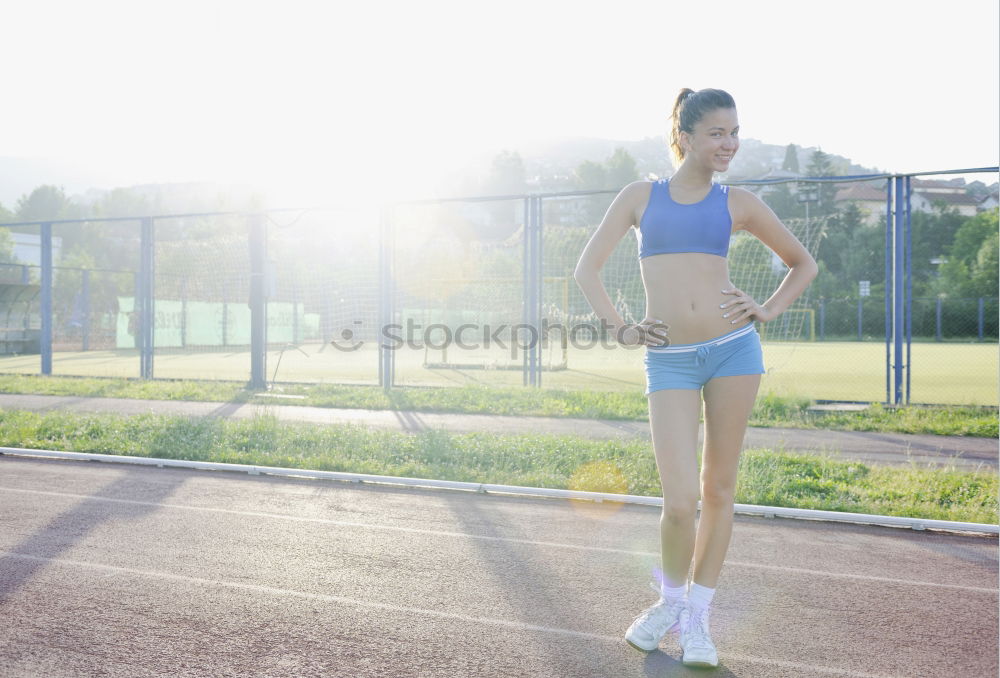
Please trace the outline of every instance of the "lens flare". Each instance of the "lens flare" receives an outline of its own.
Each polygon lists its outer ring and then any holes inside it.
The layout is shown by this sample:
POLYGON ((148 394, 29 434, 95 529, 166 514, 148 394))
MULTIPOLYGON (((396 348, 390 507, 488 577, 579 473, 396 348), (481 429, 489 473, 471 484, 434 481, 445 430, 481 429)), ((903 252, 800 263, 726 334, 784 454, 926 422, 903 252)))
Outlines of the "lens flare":
MULTIPOLYGON (((582 491, 615 494, 626 494, 628 489, 626 478, 618 466, 610 461, 593 461, 580 466, 569 479, 568 489, 582 491)), ((621 502, 611 501, 570 500, 573 508, 586 516, 596 518, 603 518, 610 517, 624 506, 621 502)))

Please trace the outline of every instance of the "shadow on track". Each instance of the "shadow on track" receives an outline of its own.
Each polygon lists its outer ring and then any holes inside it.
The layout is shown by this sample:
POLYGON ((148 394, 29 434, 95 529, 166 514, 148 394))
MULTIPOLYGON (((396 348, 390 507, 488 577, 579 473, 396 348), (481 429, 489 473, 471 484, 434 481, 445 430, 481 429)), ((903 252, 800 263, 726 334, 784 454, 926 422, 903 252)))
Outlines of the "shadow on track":
MULTIPOLYGON (((108 470, 118 477, 94 494, 95 499, 84 499, 51 520, 48 524, 13 547, 10 552, 33 557, 27 560, 13 555, 0 556, 0 608, 8 600, 38 572, 48 566, 44 559, 59 558, 99 527, 119 521, 134 521, 158 510, 154 504, 164 501, 185 483, 188 473, 173 473, 169 470, 157 475, 152 483, 145 468, 122 468, 116 466, 108 470), (139 495, 144 504, 109 502, 95 498, 114 499, 139 495)), ((63 462, 65 463, 99 463, 101 462, 63 462)), ((18 463, 13 459, 4 463, 18 463)))

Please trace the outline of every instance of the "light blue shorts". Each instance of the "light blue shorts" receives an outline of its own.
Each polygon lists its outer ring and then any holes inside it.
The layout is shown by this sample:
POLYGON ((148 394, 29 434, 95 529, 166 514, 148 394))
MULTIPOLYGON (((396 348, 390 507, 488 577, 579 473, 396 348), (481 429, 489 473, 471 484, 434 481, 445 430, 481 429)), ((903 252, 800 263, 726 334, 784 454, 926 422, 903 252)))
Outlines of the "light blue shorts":
POLYGON ((704 384, 715 377, 754 374, 765 374, 760 338, 755 327, 752 323, 704 342, 672 345, 664 347, 647 347, 644 361, 647 379, 646 395, 658 390, 669 389, 701 389, 704 384))

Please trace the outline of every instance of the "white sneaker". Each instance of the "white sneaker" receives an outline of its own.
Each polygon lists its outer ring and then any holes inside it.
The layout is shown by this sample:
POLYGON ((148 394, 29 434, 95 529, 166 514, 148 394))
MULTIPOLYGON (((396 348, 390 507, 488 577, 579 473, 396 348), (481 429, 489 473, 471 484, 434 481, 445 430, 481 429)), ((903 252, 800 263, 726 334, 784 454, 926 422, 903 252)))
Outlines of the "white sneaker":
POLYGON ((709 608, 700 609, 686 606, 681 612, 680 621, 680 643, 683 650, 682 663, 687 666, 718 667, 718 657, 716 648, 711 639, 709 631, 709 608))
MULTIPOLYGON (((648 652, 656 649, 661 641, 668 632, 679 627, 680 616, 686 605, 686 599, 670 601, 661 597, 658 602, 644 611, 631 625, 625 635, 626 641, 635 648, 648 652)), ((653 584, 654 589, 659 593, 659 589, 653 584)))

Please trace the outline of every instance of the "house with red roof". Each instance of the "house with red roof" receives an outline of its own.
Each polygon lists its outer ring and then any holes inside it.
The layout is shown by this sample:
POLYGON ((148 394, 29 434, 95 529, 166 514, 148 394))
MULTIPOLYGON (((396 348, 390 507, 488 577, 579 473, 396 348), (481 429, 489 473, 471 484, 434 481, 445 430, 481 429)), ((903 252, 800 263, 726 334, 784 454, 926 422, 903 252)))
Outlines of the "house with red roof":
POLYGON ((840 187, 835 196, 835 202, 839 207, 843 207, 845 202, 855 202, 865 216, 865 224, 872 226, 878 224, 879 217, 886 213, 886 202, 885 179, 872 182, 853 182, 840 187))
MULTIPOLYGON (((964 178, 957 178, 949 180, 928 180, 913 178, 911 182, 911 207, 912 211, 931 212, 941 208, 957 211, 964 216, 974 216, 980 211, 998 205, 995 196, 991 204, 989 195, 983 200, 967 192, 964 178)), ((839 205, 846 201, 855 202, 866 216, 866 224, 871 225, 877 224, 880 216, 886 213, 886 200, 885 179, 871 182, 853 182, 849 184, 842 184, 835 197, 835 202, 839 205)))
POLYGON ((932 212, 937 207, 949 210, 954 209, 964 216, 976 216, 980 200, 967 192, 964 178, 959 178, 948 180, 924 180, 913 177, 911 187, 912 191, 911 208, 915 211, 932 212))

